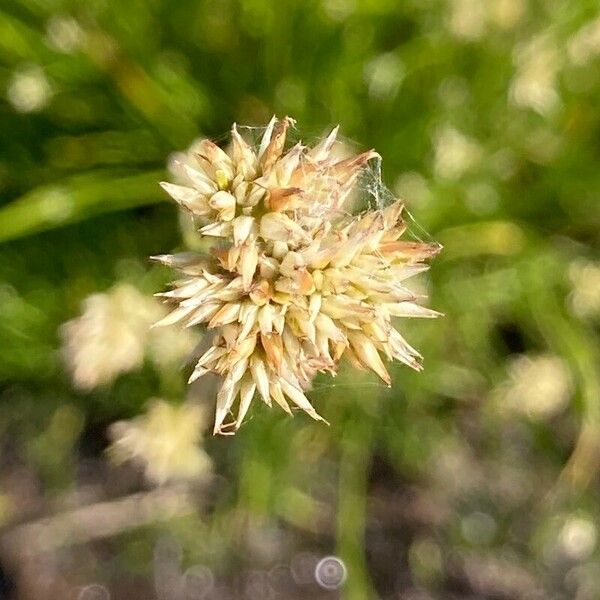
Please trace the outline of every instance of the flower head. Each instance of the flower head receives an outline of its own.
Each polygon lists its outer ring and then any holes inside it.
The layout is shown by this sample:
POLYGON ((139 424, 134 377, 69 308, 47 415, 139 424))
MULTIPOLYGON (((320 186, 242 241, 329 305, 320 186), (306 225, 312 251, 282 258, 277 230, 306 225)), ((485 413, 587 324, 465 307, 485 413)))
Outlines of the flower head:
POLYGON ((198 341, 189 331, 184 335, 176 335, 172 328, 163 328, 159 330, 151 330, 151 324, 165 315, 165 309, 153 299, 147 297, 135 287, 127 283, 119 283, 105 293, 98 293, 88 296, 83 303, 84 310, 81 315, 63 324, 61 328, 61 335, 63 340, 62 355, 76 387, 87 391, 102 385, 112 383, 119 375, 136 369, 142 365, 147 353, 157 366, 168 367, 183 360, 192 350, 198 341))
POLYGON ((367 163, 379 155, 372 150, 342 160, 333 154, 338 127, 312 149, 299 143, 286 150, 286 133, 295 122, 288 117, 270 122, 257 149, 248 144, 233 125, 231 149, 227 152, 207 139, 198 144, 194 165, 183 164, 190 185, 161 184, 171 197, 201 222, 200 234, 216 239, 210 255, 186 253, 153 257, 158 261, 182 271, 183 278, 173 283, 173 290, 161 294, 175 309, 158 324, 185 323, 187 327, 202 324, 215 333, 210 347, 199 360, 189 382, 211 371, 223 377, 217 400, 214 433, 240 426, 256 392, 269 407, 274 401, 290 414, 290 403, 317 419, 321 419, 304 393, 318 371, 335 375, 343 355, 359 368, 372 369, 388 386, 392 382, 381 357, 396 359, 418 370, 420 356, 392 325, 392 317, 434 317, 439 314, 416 303, 415 295, 403 285, 406 279, 429 268, 422 262, 439 251, 439 245, 399 240, 405 229, 401 216, 403 206, 400 200, 383 209, 368 210, 355 216, 348 213, 345 205, 367 163), (237 415, 233 423, 223 424, 238 397, 237 415))
POLYGON ((149 326, 149 320, 155 318, 156 312, 139 291, 129 284, 119 284, 107 293, 93 294, 85 299, 83 313, 78 317, 62 325, 63 354, 75 384, 78 388, 88 390, 104 383, 109 383, 121 373, 128 372, 140 366, 143 361, 145 340, 149 326))
POLYGON ((110 431, 113 442, 108 451, 116 464, 131 460, 144 466, 146 479, 156 484, 162 484, 168 481, 197 479, 209 475, 211 468, 211 461, 207 454, 199 445, 202 427, 205 421, 201 408, 194 403, 185 403, 177 407, 159 399, 152 399, 146 413, 129 421, 120 421, 112 425, 110 431))
POLYGON ((550 354, 530 355, 518 355, 508 364, 508 379, 497 389, 498 397, 503 408, 526 414, 532 420, 544 420, 549 419, 564 410, 569 403, 573 389, 572 376, 567 364, 561 357, 550 354))

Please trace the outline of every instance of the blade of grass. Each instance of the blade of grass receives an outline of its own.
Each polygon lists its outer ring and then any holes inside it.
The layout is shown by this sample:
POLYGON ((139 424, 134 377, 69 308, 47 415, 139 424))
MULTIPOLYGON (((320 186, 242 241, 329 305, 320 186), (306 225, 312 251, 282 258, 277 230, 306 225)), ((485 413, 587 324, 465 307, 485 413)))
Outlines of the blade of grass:
POLYGON ((89 173, 51 184, 38 187, 10 203, 0 208, 0 243, 83 220, 99 214, 113 212, 161 202, 165 199, 157 184, 164 173, 160 171, 124 176, 116 176, 113 172, 89 173))

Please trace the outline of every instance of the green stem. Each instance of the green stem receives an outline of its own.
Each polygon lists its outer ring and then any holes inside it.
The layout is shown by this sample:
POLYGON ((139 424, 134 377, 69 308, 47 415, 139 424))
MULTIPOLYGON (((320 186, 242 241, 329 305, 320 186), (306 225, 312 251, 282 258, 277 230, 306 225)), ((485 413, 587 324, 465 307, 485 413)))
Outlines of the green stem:
POLYGON ((354 413, 354 419, 348 420, 341 444, 342 452, 340 464, 337 527, 337 553, 348 569, 348 578, 343 591, 343 597, 348 600, 368 600, 377 597, 369 577, 365 559, 364 538, 366 522, 367 496, 367 478, 370 459, 373 430, 372 420, 365 414, 359 420, 354 413))

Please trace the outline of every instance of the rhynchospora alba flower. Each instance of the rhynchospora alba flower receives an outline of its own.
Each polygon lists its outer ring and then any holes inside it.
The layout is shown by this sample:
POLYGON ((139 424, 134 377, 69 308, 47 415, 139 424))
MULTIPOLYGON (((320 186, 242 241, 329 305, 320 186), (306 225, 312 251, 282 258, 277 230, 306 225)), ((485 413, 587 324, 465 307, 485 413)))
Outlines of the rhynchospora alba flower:
POLYGON ((200 444, 205 417, 201 408, 196 404, 189 402, 176 406, 160 399, 152 399, 146 412, 131 420, 114 422, 109 430, 114 443, 109 448, 109 454, 117 464, 130 460, 139 464, 144 468, 146 477, 150 482, 159 485, 171 480, 176 481, 206 478, 210 474, 211 466, 210 459, 200 444))
POLYGON ((434 317, 440 314, 419 305, 403 281, 429 268, 422 262, 437 253, 440 245, 399 240, 406 228, 401 218, 402 202, 398 200, 385 208, 370 209, 353 217, 345 205, 368 161, 380 156, 373 150, 342 160, 333 153, 338 127, 313 148, 299 143, 286 150, 286 133, 295 121, 288 117, 268 123, 258 149, 251 146, 233 125, 230 148, 226 151, 207 139, 198 144, 194 164, 182 163, 189 185, 161 184, 168 194, 201 224, 199 234, 216 239, 209 255, 186 253, 153 257, 157 261, 178 269, 184 276, 173 283, 173 289, 160 295, 175 308, 159 325, 183 322, 188 327, 203 323, 214 335, 210 348, 200 357, 190 378, 190 383, 210 371, 223 377, 216 401, 215 434, 240 426, 256 393, 269 407, 274 401, 290 414, 290 403, 304 410, 313 418, 322 420, 304 394, 318 371, 335 375, 342 356, 358 367, 372 369, 388 386, 392 382, 381 357, 396 359, 420 371, 419 354, 392 325, 393 317, 434 317), (236 418, 230 424, 224 421, 239 397, 236 418))
POLYGON ((63 324, 61 328, 62 345, 61 352, 74 384, 79 389, 88 391, 100 386, 112 383, 119 375, 140 368, 147 355, 158 368, 166 369, 184 360, 197 344, 196 336, 189 330, 184 334, 168 327, 152 331, 151 325, 166 314, 163 306, 128 283, 118 283, 106 292, 93 294, 87 297, 83 304, 84 309, 81 315, 63 324))

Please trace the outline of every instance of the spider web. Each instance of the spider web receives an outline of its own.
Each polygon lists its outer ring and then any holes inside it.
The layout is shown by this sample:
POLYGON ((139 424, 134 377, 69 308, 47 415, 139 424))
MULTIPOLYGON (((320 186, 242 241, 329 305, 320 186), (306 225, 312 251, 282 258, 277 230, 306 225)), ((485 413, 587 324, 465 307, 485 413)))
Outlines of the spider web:
MULTIPOLYGON (((378 155, 367 162, 358 177, 353 194, 348 203, 353 208, 347 214, 357 214, 365 210, 382 210, 397 201, 399 197, 385 185, 383 178, 383 159, 378 155)), ((424 227, 420 225, 404 202, 403 215, 407 229, 404 235, 417 242, 437 243, 424 227)), ((342 160, 360 152, 360 145, 355 141, 338 133, 332 152, 342 160)), ((331 128, 324 134, 316 134, 301 138, 297 127, 293 124, 287 132, 286 150, 298 142, 306 141, 308 147, 313 147, 325 139, 331 128)), ((237 129, 243 136, 255 149, 259 148, 261 140, 268 127, 264 126, 238 125, 237 129)), ((226 144, 230 137, 229 133, 224 133, 215 140, 222 144, 226 144)))

